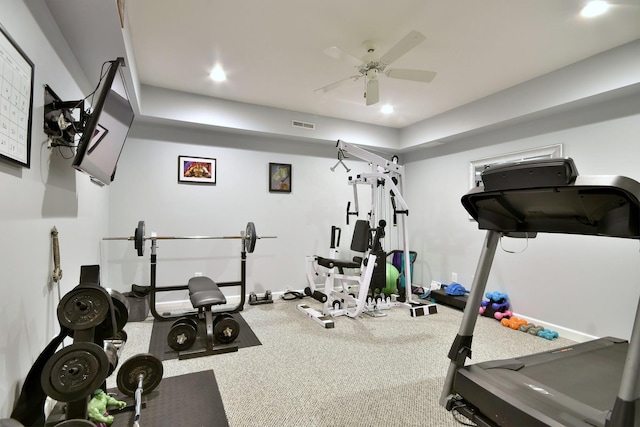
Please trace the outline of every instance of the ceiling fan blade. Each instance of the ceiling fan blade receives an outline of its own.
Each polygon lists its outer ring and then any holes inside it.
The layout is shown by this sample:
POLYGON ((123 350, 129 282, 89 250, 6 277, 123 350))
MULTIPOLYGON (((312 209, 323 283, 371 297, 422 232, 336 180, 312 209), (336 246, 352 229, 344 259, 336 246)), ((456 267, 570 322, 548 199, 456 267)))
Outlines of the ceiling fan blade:
POLYGON ((366 104, 367 106, 375 104, 379 102, 379 83, 377 79, 368 79, 366 87, 366 104))
POLYGON ((428 83, 432 81, 436 77, 437 73, 433 71, 420 70, 406 69, 389 69, 384 72, 388 77, 400 79, 409 80, 428 83))
POLYGON ((333 58, 344 62, 350 65, 358 67, 363 63, 362 61, 349 53, 340 48, 336 46, 332 46, 323 50, 323 52, 327 55, 333 58))
POLYGON ((425 40, 425 36, 417 31, 413 30, 408 34, 380 58, 380 62, 381 61, 387 64, 391 64, 396 60, 425 40))
POLYGON ((314 90, 314 93, 325 93, 332 90, 337 88, 349 82, 350 81, 357 81, 363 75, 355 75, 335 82, 318 89, 314 90))

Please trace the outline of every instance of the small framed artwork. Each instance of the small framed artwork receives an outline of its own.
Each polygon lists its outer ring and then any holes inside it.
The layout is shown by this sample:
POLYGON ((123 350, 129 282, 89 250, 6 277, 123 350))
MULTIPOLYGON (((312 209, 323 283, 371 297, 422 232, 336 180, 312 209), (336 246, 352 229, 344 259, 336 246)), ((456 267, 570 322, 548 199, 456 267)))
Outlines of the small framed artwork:
POLYGON ((211 158, 179 156, 178 159, 178 182, 184 183, 216 184, 216 159, 211 158))
POLYGON ((269 163, 269 192, 281 192, 290 193, 292 185, 292 168, 291 164, 273 163, 269 163))

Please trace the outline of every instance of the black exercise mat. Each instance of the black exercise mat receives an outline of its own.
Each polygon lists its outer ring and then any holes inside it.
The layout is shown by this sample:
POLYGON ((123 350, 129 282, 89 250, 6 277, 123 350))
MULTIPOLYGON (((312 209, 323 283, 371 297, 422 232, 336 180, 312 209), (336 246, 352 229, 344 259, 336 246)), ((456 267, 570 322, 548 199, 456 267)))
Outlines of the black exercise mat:
MULTIPOLYGON (((140 425, 144 426, 217 427, 229 427, 224 407, 213 370, 197 372, 175 377, 164 378, 155 390, 143 397, 147 404, 141 409, 140 425)), ((115 419, 111 427, 130 427, 135 415, 135 411, 125 411, 114 415, 115 419)), ((116 398, 125 400, 116 388, 108 391, 116 393, 116 398)))
MULTIPOLYGON (((149 348, 149 352, 161 360, 178 359, 178 352, 170 348, 167 343, 167 336, 175 319, 168 321, 162 321, 154 320, 149 348)), ((241 348, 261 345, 261 343, 247 323, 239 313, 233 313, 232 315, 239 325, 239 334, 235 341, 231 344, 241 348)), ((195 349, 204 348, 206 340, 205 324, 201 320, 198 324, 198 336, 191 349, 195 349)))

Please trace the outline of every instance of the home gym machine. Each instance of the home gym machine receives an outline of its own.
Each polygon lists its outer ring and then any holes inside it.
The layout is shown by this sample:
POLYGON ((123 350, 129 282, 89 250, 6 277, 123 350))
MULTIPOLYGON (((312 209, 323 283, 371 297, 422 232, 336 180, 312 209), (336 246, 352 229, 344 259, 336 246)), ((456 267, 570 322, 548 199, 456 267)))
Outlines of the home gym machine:
POLYGON ((350 171, 343 161, 350 154, 368 162, 372 171, 348 177, 348 184, 353 186, 355 211, 350 211, 351 203, 347 204, 346 221, 348 225, 350 216, 359 216, 357 185, 368 185, 371 189, 371 208, 368 214, 368 221, 358 220, 356 224, 351 245, 352 250, 364 254, 355 260, 336 260, 340 228, 332 228, 331 248, 329 258, 310 256, 306 257, 308 286, 304 293, 324 304, 321 312, 314 309, 307 304, 299 304, 298 309, 308 315, 325 328, 333 328, 332 317, 341 316, 356 317, 364 313, 374 316, 382 315, 380 310, 398 306, 408 307, 413 317, 437 313, 437 306, 413 300, 411 285, 411 262, 412 256, 409 250, 409 238, 407 220, 409 213, 408 206, 402 195, 402 181, 404 174, 404 167, 398 164, 396 156, 389 160, 349 143, 337 140, 338 162, 331 168, 332 172, 339 165, 350 171), (386 221, 382 217, 379 206, 388 193, 393 210, 393 227, 397 225, 400 216, 401 234, 404 269, 404 295, 397 295, 395 301, 381 293, 386 286, 386 255, 380 243, 385 234, 386 221), (359 269, 359 273, 345 274, 344 269, 359 269), (350 288, 351 284, 359 286, 357 297, 350 288), (318 277, 324 278, 323 288, 315 282, 318 277), (376 289, 380 292, 375 294, 376 289))
MULTIPOLYGON (((640 390, 640 303, 636 312, 630 341, 607 337, 541 353, 505 360, 492 361, 465 366, 466 359, 471 357, 471 347, 477 314, 475 310, 465 310, 459 330, 448 354, 450 362, 440 401, 448 410, 460 413, 479 426, 602 426, 640 426, 640 390)), ((566 158, 527 161, 498 165, 485 170, 482 175, 484 186, 475 188, 462 197, 462 204, 486 234, 468 301, 469 307, 480 307, 499 239, 503 236, 532 239, 539 233, 558 233, 640 239, 640 182, 621 176, 579 176, 573 160, 566 158)))
POLYGON ((144 256, 146 240, 151 242, 150 270, 150 309, 154 318, 159 321, 174 321, 167 337, 167 344, 178 353, 178 358, 183 359, 236 351, 239 348, 231 343, 239 336, 239 325, 232 315, 243 310, 246 296, 246 254, 254 251, 258 239, 276 238, 276 236, 258 236, 253 222, 248 222, 245 228, 239 235, 219 236, 157 236, 153 231, 149 237, 145 235, 145 221, 139 221, 132 237, 107 237, 102 240, 122 240, 133 241, 138 256, 144 256), (157 240, 199 240, 201 239, 218 240, 238 239, 241 244, 240 271, 240 281, 216 282, 207 277, 191 277, 187 285, 165 286, 157 286, 157 240), (156 308, 156 298, 158 292, 184 291, 189 290, 189 298, 194 310, 175 314, 160 314, 156 308), (220 287, 238 287, 240 294, 240 302, 230 309, 225 307, 227 300, 220 287), (191 349, 197 338, 199 320, 203 320, 206 333, 206 343, 203 349, 191 349))

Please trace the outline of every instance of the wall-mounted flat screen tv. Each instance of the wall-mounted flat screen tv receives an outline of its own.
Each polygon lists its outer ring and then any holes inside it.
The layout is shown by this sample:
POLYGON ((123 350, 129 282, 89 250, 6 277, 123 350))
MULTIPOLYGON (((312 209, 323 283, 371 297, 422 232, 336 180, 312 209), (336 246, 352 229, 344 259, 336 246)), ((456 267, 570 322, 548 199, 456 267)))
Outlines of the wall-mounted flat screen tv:
MULTIPOLYGON (((115 179, 116 167, 134 117, 134 113, 129 101, 114 90, 114 81, 119 68, 123 63, 123 59, 120 58, 109 62, 110 67, 103 82, 99 84, 98 96, 78 144, 77 152, 72 164, 74 168, 87 174, 100 184, 108 185, 115 179)), ((124 79, 121 80, 124 86, 124 79)))

